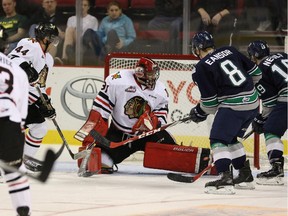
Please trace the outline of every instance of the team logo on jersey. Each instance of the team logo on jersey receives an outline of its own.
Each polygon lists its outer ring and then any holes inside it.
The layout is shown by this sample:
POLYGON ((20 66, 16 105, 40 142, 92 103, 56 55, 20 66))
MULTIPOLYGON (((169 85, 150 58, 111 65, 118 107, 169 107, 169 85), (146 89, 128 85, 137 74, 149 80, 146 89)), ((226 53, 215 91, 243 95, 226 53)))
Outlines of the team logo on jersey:
POLYGON ((136 96, 128 100, 124 107, 124 112, 130 119, 134 118, 138 118, 147 110, 151 111, 151 109, 149 105, 148 106, 148 102, 139 96, 136 96))
POLYGON ((243 97, 243 100, 242 100, 245 104, 245 102, 249 102, 250 100, 250 98, 248 97, 243 97))
POLYGON ((127 88, 126 87, 125 92, 132 92, 132 93, 136 92, 136 87, 135 86, 131 86, 127 88))
POLYGON ((112 80, 116 79, 121 78, 121 75, 119 73, 121 72, 118 72, 112 75, 112 80))

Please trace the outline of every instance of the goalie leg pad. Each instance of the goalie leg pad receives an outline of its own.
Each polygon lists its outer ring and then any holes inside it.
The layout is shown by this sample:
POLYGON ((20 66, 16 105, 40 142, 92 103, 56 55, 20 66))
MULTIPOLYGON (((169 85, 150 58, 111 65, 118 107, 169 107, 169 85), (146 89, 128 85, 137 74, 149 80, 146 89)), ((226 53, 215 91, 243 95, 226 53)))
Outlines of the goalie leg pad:
POLYGON ((90 136, 86 136, 89 135, 90 131, 94 129, 95 130, 101 134, 103 136, 105 136, 107 134, 108 128, 108 123, 102 117, 100 113, 94 110, 91 110, 88 118, 86 122, 74 136, 74 138, 82 142, 83 142, 85 138, 87 139, 88 137, 92 139, 92 141, 90 143, 94 141, 94 139, 90 136))
MULTIPOLYGON (((100 174, 101 172, 101 149, 97 147, 94 147, 92 150, 89 160, 87 164, 87 170, 88 172, 100 174)), ((82 158, 81 158, 77 160, 78 164, 79 169, 82 161, 82 158)), ((84 146, 80 146, 82 147, 79 147, 79 152, 80 152, 86 149, 84 146)))
MULTIPOLYGON (((160 169, 172 171, 192 173, 199 173, 211 163, 212 159, 211 160, 210 149, 206 148, 202 148, 186 146, 175 145, 149 142, 147 142, 145 148, 143 166, 149 168, 160 169)), ((217 172, 214 168, 207 173, 212 174, 217 174, 217 172)))

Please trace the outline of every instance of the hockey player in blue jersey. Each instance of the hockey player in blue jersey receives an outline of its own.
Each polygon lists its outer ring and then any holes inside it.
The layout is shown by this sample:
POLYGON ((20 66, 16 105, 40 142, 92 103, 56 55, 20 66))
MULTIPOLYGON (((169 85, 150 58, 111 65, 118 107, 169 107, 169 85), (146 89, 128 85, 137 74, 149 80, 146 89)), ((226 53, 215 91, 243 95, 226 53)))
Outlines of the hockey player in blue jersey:
POLYGON ((256 181, 258 184, 269 185, 279 185, 284 184, 283 178, 284 174, 283 168, 284 164, 283 152, 284 146, 281 138, 287 130, 287 97, 288 89, 287 85, 288 79, 288 58, 286 53, 280 53, 270 54, 270 50, 269 47, 265 41, 258 40, 250 43, 247 50, 251 60, 255 62, 262 71, 262 77, 256 85, 256 87, 262 100, 262 112, 256 117, 252 123, 253 130, 259 134, 264 133, 267 152, 269 161, 272 167, 269 171, 260 173, 257 176, 256 181))
POLYGON ((243 136, 253 119, 257 115, 259 104, 258 95, 254 85, 261 77, 261 73, 256 64, 251 61, 233 47, 227 46, 215 49, 213 37, 207 31, 196 33, 192 40, 192 53, 201 59, 196 65, 192 73, 192 79, 198 86, 201 96, 200 102, 196 107, 192 108, 190 114, 193 121, 197 123, 205 120, 209 114, 215 114, 215 116, 209 136, 210 144, 213 154, 213 159, 218 172, 220 175, 220 179, 206 183, 205 188, 205 193, 222 194, 235 194, 234 188, 250 189, 254 189, 253 180, 250 167, 249 160, 246 160, 246 154, 242 143, 236 138, 243 136), (233 179, 231 168, 231 163, 236 170, 239 170, 239 175, 233 179))

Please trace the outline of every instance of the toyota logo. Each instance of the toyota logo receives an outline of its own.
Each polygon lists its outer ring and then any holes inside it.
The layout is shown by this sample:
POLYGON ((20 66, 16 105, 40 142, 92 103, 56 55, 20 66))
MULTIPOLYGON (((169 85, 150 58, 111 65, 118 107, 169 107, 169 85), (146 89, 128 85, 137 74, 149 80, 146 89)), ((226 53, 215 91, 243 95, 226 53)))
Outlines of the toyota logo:
POLYGON ((104 83, 102 79, 94 76, 84 76, 82 77, 78 77, 71 80, 66 83, 61 92, 61 103, 65 111, 75 118, 82 120, 86 120, 92 106, 93 101, 98 93, 98 89, 101 89, 103 83, 104 83), (76 101, 78 103, 76 99, 80 99, 79 103, 82 108, 83 112, 82 114, 72 109, 74 107, 79 104, 75 104, 76 101), (74 101, 74 105, 72 101, 72 99, 74 101))

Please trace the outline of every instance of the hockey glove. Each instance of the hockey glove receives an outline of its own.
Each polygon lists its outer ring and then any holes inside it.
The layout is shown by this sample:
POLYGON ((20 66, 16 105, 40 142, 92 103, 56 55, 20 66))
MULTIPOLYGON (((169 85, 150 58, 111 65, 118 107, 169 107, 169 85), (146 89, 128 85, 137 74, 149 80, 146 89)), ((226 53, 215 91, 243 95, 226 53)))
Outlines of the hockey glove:
POLYGON ((133 133, 140 133, 152 130, 157 128, 162 125, 161 124, 159 121, 157 116, 152 112, 151 111, 150 115, 148 111, 145 111, 139 118, 138 120, 133 127, 132 130, 133 133))
POLYGON ((190 114, 191 120, 196 123, 198 123, 206 120, 208 115, 209 114, 207 114, 200 108, 200 104, 197 105, 197 106, 191 109, 190 114))
POLYGON ((56 112, 51 103, 51 99, 45 94, 43 94, 44 99, 45 98, 46 103, 45 105, 39 96, 38 100, 35 103, 36 106, 38 107, 39 111, 44 118, 47 118, 52 120, 53 119, 56 117, 56 112))
POLYGON ((258 114, 260 115, 256 116, 252 122, 252 127, 255 133, 256 132, 258 134, 260 134, 264 132, 264 128, 265 120, 266 122, 267 118, 265 118, 261 115, 263 114, 258 114))

